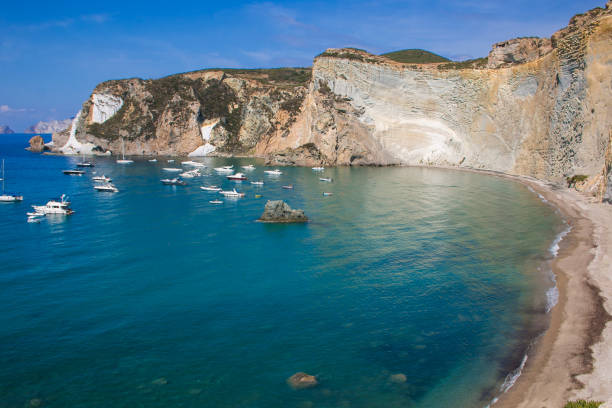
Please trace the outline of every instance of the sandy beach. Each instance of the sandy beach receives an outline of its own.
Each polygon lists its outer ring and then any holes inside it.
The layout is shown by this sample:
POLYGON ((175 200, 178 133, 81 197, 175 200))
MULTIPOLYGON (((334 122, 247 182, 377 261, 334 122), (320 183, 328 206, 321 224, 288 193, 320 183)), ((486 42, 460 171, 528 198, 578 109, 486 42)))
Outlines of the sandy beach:
POLYGON ((493 407, 509 407, 552 408, 563 407, 568 400, 585 399, 604 401, 603 407, 612 407, 612 327, 610 323, 612 312, 612 205, 599 204, 573 190, 557 187, 535 179, 490 173, 494 175, 511 178, 529 186, 560 211, 572 229, 560 243, 558 255, 553 261, 552 267, 557 279, 559 294, 558 304, 552 309, 550 326, 532 348, 522 374, 512 388, 500 397, 493 407))

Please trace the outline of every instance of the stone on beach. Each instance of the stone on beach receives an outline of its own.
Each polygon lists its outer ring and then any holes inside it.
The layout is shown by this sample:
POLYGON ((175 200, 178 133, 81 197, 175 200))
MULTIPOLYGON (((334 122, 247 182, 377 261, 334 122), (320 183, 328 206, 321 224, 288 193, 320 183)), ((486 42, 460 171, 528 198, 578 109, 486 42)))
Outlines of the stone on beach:
POLYGON ((298 209, 294 210, 282 200, 274 201, 269 200, 266 204, 263 213, 258 221, 273 223, 296 223, 307 222, 308 220, 303 211, 298 209))
POLYGON ((298 372, 287 379, 287 383, 294 389, 301 389, 310 388, 319 384, 315 376, 307 374, 303 372, 298 372))

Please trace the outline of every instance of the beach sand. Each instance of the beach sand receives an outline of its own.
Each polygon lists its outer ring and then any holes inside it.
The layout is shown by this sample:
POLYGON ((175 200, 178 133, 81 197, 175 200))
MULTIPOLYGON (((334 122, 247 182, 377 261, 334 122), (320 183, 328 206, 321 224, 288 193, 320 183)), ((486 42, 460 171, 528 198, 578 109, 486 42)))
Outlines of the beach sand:
POLYGON ((511 389, 499 397, 493 408, 513 407, 548 408, 562 408, 568 400, 581 399, 592 399, 606 402, 603 407, 612 408, 612 324, 610 324, 612 311, 612 206, 608 204, 599 204, 573 190, 557 187, 535 179, 490 173, 491 174, 514 179, 531 187, 552 205, 558 209, 571 227, 570 231, 560 243, 558 255, 553 261, 552 267, 557 279, 559 294, 558 304, 552 309, 550 326, 532 348, 522 374, 511 389))

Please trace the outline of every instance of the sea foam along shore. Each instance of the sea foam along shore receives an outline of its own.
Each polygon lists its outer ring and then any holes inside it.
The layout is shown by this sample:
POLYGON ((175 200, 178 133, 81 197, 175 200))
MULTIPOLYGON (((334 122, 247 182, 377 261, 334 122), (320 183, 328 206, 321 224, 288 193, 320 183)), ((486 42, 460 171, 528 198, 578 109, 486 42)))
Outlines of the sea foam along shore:
POLYGON ((557 282, 558 302, 552 309, 550 325, 546 332, 538 338, 521 365, 522 372, 512 387, 500 396, 493 407, 563 407, 568 400, 579 399, 592 399, 606 402, 603 407, 612 408, 612 382, 609 377, 612 370, 612 324, 608 324, 612 314, 612 205, 594 203, 574 190, 559 188, 536 179, 501 174, 493 172, 484 172, 493 175, 514 179, 530 187, 543 199, 559 210, 568 223, 565 236, 551 250, 558 250, 558 255, 551 264, 557 282))

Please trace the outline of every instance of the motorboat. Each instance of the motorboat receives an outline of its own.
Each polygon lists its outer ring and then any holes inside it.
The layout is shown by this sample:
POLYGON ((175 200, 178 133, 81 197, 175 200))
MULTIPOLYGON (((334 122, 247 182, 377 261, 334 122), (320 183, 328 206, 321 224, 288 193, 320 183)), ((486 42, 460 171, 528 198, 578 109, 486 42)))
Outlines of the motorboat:
POLYGON ((293 185, 292 184, 290 185, 283 185, 282 188, 285 189, 293 189, 293 185))
POLYGON ((241 193, 236 191, 236 189, 234 189, 230 191, 219 191, 219 193, 227 197, 244 197, 245 195, 245 193, 241 193))
POLYGON ((226 166, 214 168, 215 171, 219 173, 232 173, 234 172, 233 165, 229 166, 226 166))
POLYGON ((111 178, 107 177, 104 175, 100 176, 93 176, 92 179, 93 181, 102 182, 108 183, 112 181, 111 178))
POLYGON ((332 178, 319 178, 320 181, 327 182, 331 182, 333 181, 332 178))
POLYGON ((93 163, 86 161, 85 160, 84 154, 83 154, 81 162, 76 164, 77 167, 95 167, 93 163))
POLYGON ((247 177, 242 173, 235 173, 237 174, 229 175, 228 174, 227 179, 232 180, 238 181, 247 180, 247 177))
POLYGON ((181 168, 177 168, 165 167, 161 170, 168 172, 181 172, 184 170, 181 168))
POLYGON ((214 204, 223 204, 223 201, 219 200, 210 200, 209 203, 214 204))
POLYGON ((66 195, 64 194, 57 200, 51 200, 47 202, 45 206, 32 206, 36 213, 40 213, 46 215, 51 214, 70 215, 75 212, 70 208, 70 203, 67 199, 66 195))
POLYGON ((73 170, 63 170, 63 174, 68 175, 76 175, 81 176, 86 173, 84 172, 86 171, 75 169, 73 170))
POLYGON ((97 185, 96 184, 93 188, 98 191, 105 192, 119 192, 119 190, 111 183, 109 182, 101 184, 97 185))
POLYGON ((207 166, 202 163, 194 161, 183 161, 181 164, 185 166, 189 166, 196 167, 204 168, 207 166))
POLYGON ((257 185, 259 186, 264 185, 264 182, 262 181, 251 181, 250 183, 253 185, 257 185))
POLYGON ((242 169, 249 171, 255 170, 255 166, 253 165, 244 165, 246 166, 241 166, 242 169))
POLYGON ((180 174, 180 177, 185 178, 192 178, 202 176, 199 169, 195 169, 193 170, 187 171, 180 174))
POLYGON ((323 192, 323 196, 330 196, 334 194, 330 192, 323 192))
POLYGON ((157 162, 157 159, 150 159, 147 161, 152 162, 157 162))
POLYGON ((209 191, 216 192, 221 191, 221 188, 217 186, 202 186, 199 188, 205 191, 209 191))
POLYGON ((167 163, 172 163, 176 160, 172 159, 169 159, 168 158, 167 163))
POLYGON ((271 175, 280 175, 283 173, 280 170, 276 169, 274 170, 265 170, 264 173, 271 175))
POLYGON ((0 202, 18 202, 23 200, 23 195, 9 194, 5 192, 5 185, 4 164, 4 160, 2 160, 2 193, 0 196, 0 202))
POLYGON ((116 160, 116 163, 121 164, 129 164, 133 163, 133 160, 127 159, 125 159, 125 151, 124 140, 122 137, 122 159, 120 159, 116 160))
POLYGON ((178 178, 174 178, 172 179, 161 179, 162 184, 167 185, 173 185, 186 186, 187 184, 185 181, 178 178))
POLYGON ((323 167, 312 167, 312 170, 315 171, 323 171, 326 169, 323 167))

